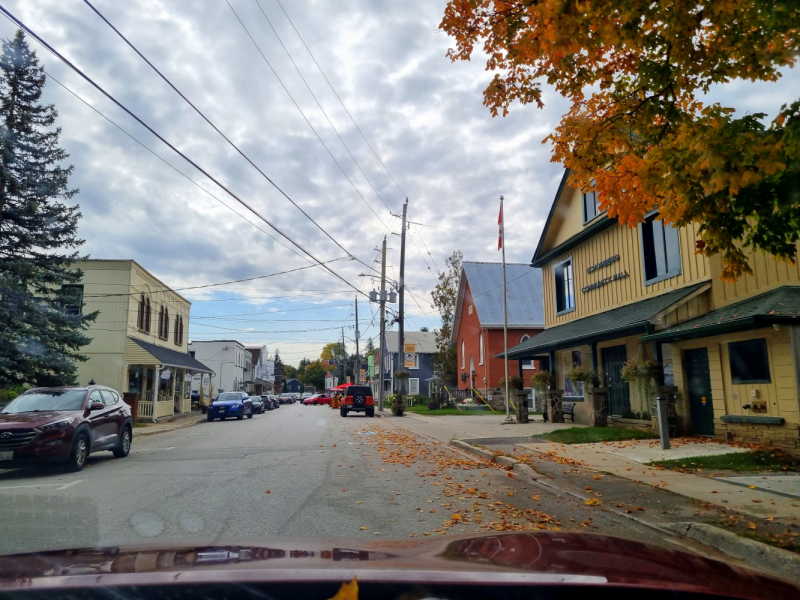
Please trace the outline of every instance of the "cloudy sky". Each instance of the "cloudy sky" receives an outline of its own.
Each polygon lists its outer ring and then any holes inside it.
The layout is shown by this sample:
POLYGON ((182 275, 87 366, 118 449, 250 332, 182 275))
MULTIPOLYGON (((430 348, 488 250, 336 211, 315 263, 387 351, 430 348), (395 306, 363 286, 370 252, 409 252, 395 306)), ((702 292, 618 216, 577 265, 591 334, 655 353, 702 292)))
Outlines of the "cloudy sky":
MULTIPOLYGON (((428 299, 437 273, 453 250, 461 250, 467 260, 498 261, 496 225, 500 194, 506 197, 507 261, 529 262, 561 174, 542 139, 554 128, 567 105, 553 92, 545 92, 546 109, 514 107, 508 118, 492 118, 482 104, 482 92, 490 78, 481 59, 453 64, 445 56, 451 40, 438 29, 445 0, 282 0, 283 7, 353 118, 387 169, 375 157, 275 0, 143 0, 124 2, 96 0, 95 6, 328 235, 310 221, 223 140, 81 0, 13 0, 2 4, 175 146, 321 261, 342 259, 327 265, 362 292, 374 288, 364 265, 346 258, 348 252, 374 267, 380 242, 387 234, 389 278, 399 277, 399 214, 407 195, 410 226, 406 252, 408 330, 438 326, 439 320, 428 299)), ((93 258, 133 258, 175 289, 301 270, 247 282, 181 292, 193 302, 190 339, 234 338, 279 349, 286 362, 317 357, 322 346, 342 334, 353 338, 355 290, 311 263, 297 249, 249 212, 32 40, 49 74, 72 92, 49 80, 45 98, 59 107, 62 144, 71 155, 83 218, 79 229, 93 258), (91 106, 138 140, 144 148, 94 111, 91 106)), ((782 103, 800 97, 798 72, 790 70, 779 84, 731 84, 711 94, 745 111, 774 113, 782 103)), ((374 310, 362 297, 359 304, 362 338, 376 337, 374 310)), ((2 19, 0 35, 11 38, 15 27, 2 19)))

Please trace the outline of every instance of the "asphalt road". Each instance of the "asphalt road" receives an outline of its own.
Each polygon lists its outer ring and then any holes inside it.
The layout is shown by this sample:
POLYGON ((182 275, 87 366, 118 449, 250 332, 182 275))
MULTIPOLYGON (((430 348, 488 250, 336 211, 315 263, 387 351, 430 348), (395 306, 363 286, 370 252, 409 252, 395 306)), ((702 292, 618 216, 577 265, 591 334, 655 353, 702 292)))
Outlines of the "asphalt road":
POLYGON ((611 534, 676 548, 683 543, 635 522, 582 504, 580 500, 545 493, 495 466, 474 463, 474 458, 432 441, 415 437, 395 420, 356 416, 343 419, 327 407, 304 407, 296 403, 243 421, 206 422, 170 432, 135 438, 130 456, 115 460, 109 451, 92 455, 82 473, 67 473, 55 468, 0 471, 0 553, 164 541, 206 542, 212 539, 239 539, 274 535, 401 538, 482 531, 494 521, 494 527, 563 529, 611 534))

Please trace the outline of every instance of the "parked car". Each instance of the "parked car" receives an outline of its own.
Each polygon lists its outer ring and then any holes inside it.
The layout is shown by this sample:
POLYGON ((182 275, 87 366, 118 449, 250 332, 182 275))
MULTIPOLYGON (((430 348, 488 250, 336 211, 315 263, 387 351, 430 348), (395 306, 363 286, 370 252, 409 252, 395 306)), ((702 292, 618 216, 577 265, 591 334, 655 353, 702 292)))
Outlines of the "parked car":
POLYGON ((279 408, 280 407, 280 403, 279 396, 275 395, 271 395, 270 397, 271 397, 273 403, 273 407, 275 408, 279 408))
POLYGON ((314 393, 312 392, 303 392, 301 396, 301 400, 303 401, 317 394, 314 393))
POLYGON ((260 397, 262 404, 263 410, 270 411, 274 409, 271 397, 268 395, 262 395, 260 397))
POLYGON ((326 393, 319 393, 321 394, 316 394, 304 400, 303 403, 305 405, 321 405, 325 404, 329 405, 331 400, 330 394, 326 393))
POLYGON ((301 399, 301 395, 298 393, 293 393, 292 396, 293 401, 300 401, 301 399))
POLYGON ((250 397, 250 401, 251 399, 254 414, 263 414, 264 410, 263 402, 260 395, 254 395, 250 397))
POLYGON ((294 402, 294 394, 290 393, 282 393, 279 398, 281 404, 290 404, 294 402))
POLYGON ((111 450, 116 458, 124 458, 129 454, 132 441, 132 421, 130 408, 122 399, 118 392, 108 387, 95 385, 84 387, 37 388, 28 390, 5 406, 0 413, 0 468, 12 468, 39 461, 53 461, 66 463, 68 470, 79 471, 83 469, 90 453, 105 450, 111 450))
POLYGON ((210 423, 216 418, 223 420, 229 417, 235 417, 241 421, 245 415, 251 419, 253 415, 253 404, 248 395, 244 392, 225 392, 219 394, 209 408, 207 414, 207 419, 210 423))
POLYGON ((364 412, 367 417, 374 417, 374 402, 371 386, 355 385, 349 385, 344 391, 340 407, 340 415, 346 418, 349 412, 364 412))
POLYGON ((198 404, 200 401, 200 394, 199 390, 193 390, 192 389, 190 399, 191 397, 191 404, 198 404))

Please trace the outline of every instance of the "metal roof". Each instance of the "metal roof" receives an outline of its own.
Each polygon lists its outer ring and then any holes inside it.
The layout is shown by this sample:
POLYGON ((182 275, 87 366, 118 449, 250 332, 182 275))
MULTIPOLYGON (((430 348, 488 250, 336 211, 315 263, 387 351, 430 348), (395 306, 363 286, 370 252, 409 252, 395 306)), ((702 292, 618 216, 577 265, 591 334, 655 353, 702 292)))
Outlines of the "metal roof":
MULTIPOLYGON (((508 327, 544 327, 544 316, 542 278, 541 270, 525 264, 506 264, 506 273, 508 327)), ((502 263, 463 262, 462 272, 469 284, 475 308, 482 327, 503 327, 503 280, 502 263)), ((460 299, 459 306, 464 302, 460 299)))
POLYGON ((194 372, 207 373, 214 373, 214 371, 187 353, 174 350, 153 344, 133 337, 128 338, 133 341, 153 356, 162 363, 169 366, 186 368, 194 372))
MULTIPOLYGON (((438 351, 435 332, 424 332, 404 331, 404 340, 406 344, 416 344, 416 352, 419 354, 433 354, 438 351)), ((394 354, 397 350, 398 339, 399 333, 395 331, 389 331, 385 333, 387 349, 394 354)))
POLYGON ((647 298, 603 312, 567 322, 550 328, 508 350, 509 359, 527 358, 544 355, 551 351, 624 336, 646 333, 648 321, 660 312, 670 307, 705 286, 708 282, 701 282, 696 284, 681 288, 653 297, 647 298))

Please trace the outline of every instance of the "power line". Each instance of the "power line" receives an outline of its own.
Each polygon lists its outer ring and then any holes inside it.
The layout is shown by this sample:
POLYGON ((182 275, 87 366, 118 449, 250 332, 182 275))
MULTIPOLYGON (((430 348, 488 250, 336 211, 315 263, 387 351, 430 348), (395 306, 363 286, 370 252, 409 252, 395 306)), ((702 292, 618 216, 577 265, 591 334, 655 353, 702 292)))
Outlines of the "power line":
POLYGON ((186 102, 232 147, 276 189, 287 199, 308 219, 333 242, 349 256, 353 255, 335 239, 307 213, 285 192, 268 176, 237 146, 201 111, 157 68, 96 8, 87 0, 83 1, 133 50, 186 102))
MULTIPOLYGON (((498 234, 489 234, 449 228, 439 226, 435 226, 423 223, 408 221, 410 223, 420 226, 437 229, 455 232, 481 236, 486 237, 492 237, 496 238, 498 234)), ((504 240, 510 240, 523 242, 527 243, 531 241, 518 238, 513 238, 506 236, 504 240)))
POLYGON ((230 8, 261 56, 275 76, 309 126, 312 130, 317 138, 331 157, 356 192, 379 221, 385 225, 383 221, 377 213, 358 189, 320 136, 287 88, 259 46, 254 39, 245 25, 228 0, 226 2, 230 8))
POLYGON ((391 210, 370 180, 333 124, 327 113, 324 109, 297 65, 288 49, 285 45, 260 4, 259 0, 254 0, 259 9, 275 35, 301 79, 340 141, 363 176, 390 214, 391 210))
MULTIPOLYGON (((279 275, 286 274, 314 267, 317 265, 312 264, 306 266, 265 275, 230 281, 177 288, 164 287, 154 291, 171 291, 175 292, 180 291, 202 289, 227 285, 233 283, 238 283, 263 279, 279 275)), ((127 297, 134 296, 141 294, 143 292, 137 291, 138 292, 122 293, 100 294, 88 294, 83 296, 83 298, 127 297)), ((326 262, 333 262, 344 259, 340 258, 331 260, 326 262)))
POLYGON ((419 229, 417 226, 417 234, 424 246, 426 251, 430 257, 433 265, 437 272, 437 275, 441 275, 441 272, 436 264, 434 259, 419 229))
POLYGON ((400 186, 384 163, 378 155, 351 114, 334 88, 300 33, 289 15, 283 6, 280 0, 276 1, 284 13, 301 42, 306 49, 330 88, 362 137, 378 161, 405 198, 407 195, 400 186))
POLYGON ((324 264, 297 242, 286 234, 233 192, 164 138, 150 126, 82 71, 52 47, 26 25, 18 19, 4 7, 0 4, 0 10, 9 19, 35 39, 44 47, 115 104, 138 122, 172 150, 212 181, 251 212, 312 259, 321 267, 350 287, 362 294, 360 290, 324 264))

